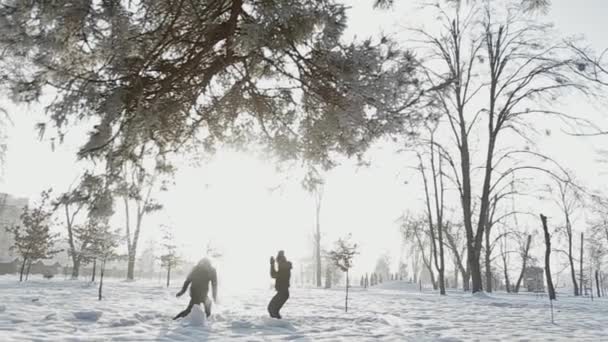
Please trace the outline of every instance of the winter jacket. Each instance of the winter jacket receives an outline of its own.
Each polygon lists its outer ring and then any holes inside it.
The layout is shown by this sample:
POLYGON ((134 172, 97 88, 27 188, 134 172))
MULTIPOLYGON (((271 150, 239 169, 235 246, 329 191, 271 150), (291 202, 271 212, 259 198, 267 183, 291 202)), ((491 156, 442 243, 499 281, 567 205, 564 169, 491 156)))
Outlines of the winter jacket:
POLYGON ((289 290, 290 284, 290 279, 292 266, 291 262, 284 260, 286 261, 277 261, 278 266, 278 270, 275 270, 274 264, 271 264, 270 270, 270 274, 272 278, 276 279, 275 282, 275 289, 280 292, 289 290))
POLYGON ((181 293, 185 292, 190 284, 190 297, 197 302, 204 302, 209 290, 209 283, 211 281, 214 301, 217 296, 217 274, 215 268, 209 265, 199 265, 194 266, 183 285, 181 293))

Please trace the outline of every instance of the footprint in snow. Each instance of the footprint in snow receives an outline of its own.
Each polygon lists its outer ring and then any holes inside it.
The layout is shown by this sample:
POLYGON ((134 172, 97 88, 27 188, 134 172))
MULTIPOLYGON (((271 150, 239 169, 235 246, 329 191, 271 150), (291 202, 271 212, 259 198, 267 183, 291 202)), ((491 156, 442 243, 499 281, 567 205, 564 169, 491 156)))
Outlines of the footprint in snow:
POLYGON ((100 311, 76 311, 78 312, 73 312, 74 317, 79 320, 90 321, 96 321, 102 316, 102 312, 100 311))

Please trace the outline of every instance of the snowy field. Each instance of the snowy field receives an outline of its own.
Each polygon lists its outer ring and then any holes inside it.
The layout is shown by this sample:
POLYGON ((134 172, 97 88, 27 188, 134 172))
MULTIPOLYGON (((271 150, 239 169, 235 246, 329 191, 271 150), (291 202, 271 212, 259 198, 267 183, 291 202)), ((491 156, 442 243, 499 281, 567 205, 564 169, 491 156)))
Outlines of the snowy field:
POLYGON ((105 300, 97 301, 97 288, 83 281, 50 280, 35 279, 23 284, 18 283, 17 278, 4 276, 0 280, 0 341, 278 341, 551 341, 608 341, 608 300, 577 299, 563 296, 555 303, 555 326, 550 323, 549 303, 546 297, 537 297, 533 295, 509 295, 475 296, 454 292, 443 298, 429 291, 421 293, 410 285, 397 282, 384 284, 371 290, 352 289, 348 314, 343 312, 344 292, 338 290, 292 289, 291 298, 283 309, 284 320, 269 319, 266 314, 266 304, 274 292, 269 289, 226 293, 220 287, 220 304, 215 306, 213 315, 204 326, 193 325, 192 320, 172 321, 171 317, 187 306, 187 295, 179 299, 174 296, 177 288, 166 289, 153 282, 128 283, 117 280, 109 280, 104 285, 105 300))

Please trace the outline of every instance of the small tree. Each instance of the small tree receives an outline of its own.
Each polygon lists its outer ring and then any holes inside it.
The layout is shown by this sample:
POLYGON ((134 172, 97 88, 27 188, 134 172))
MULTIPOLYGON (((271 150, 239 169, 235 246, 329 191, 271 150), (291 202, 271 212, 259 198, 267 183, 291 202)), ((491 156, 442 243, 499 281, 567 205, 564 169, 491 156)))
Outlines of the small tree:
POLYGON ((339 239, 335 244, 335 249, 329 252, 329 257, 336 266, 341 270, 346 273, 346 285, 345 308, 346 313, 348 309, 348 299, 349 277, 348 272, 352 265, 352 261, 355 255, 358 254, 357 249, 357 244, 351 243, 350 240, 350 234, 348 237, 343 239, 339 239))
POLYGON ((164 254, 160 256, 161 266, 162 267, 167 269, 167 279, 166 284, 167 288, 170 286, 171 270, 177 266, 181 262, 176 252, 177 247, 175 243, 173 234, 168 226, 163 226, 163 235, 161 244, 164 249, 164 254))
MULTIPOLYGON (((73 262, 74 267, 78 267, 82 261, 82 263, 88 263, 93 262, 93 265, 91 282, 95 282, 97 259, 95 255, 94 247, 91 245, 96 234, 96 224, 94 220, 89 220, 86 224, 80 225, 75 225, 71 227, 72 240, 81 242, 81 249, 77 251, 78 255, 77 259, 72 260, 78 260, 73 262)), ((72 275, 72 279, 77 278, 79 272, 73 270, 72 275)), ((70 254, 73 253, 72 247, 70 247, 70 254)))
POLYGON ((102 293, 104 273, 107 261, 117 258, 118 256, 115 252, 116 247, 118 246, 120 234, 118 230, 112 231, 106 220, 100 220, 95 222, 92 230, 93 234, 90 253, 98 260, 100 261, 100 280, 98 294, 98 299, 102 300, 102 293))
POLYGON ((5 229, 9 232, 13 234, 14 244, 10 249, 16 251, 23 259, 20 271, 20 281, 23 281, 23 276, 26 264, 30 265, 33 261, 41 259, 48 259, 62 251, 54 247, 59 235, 51 233, 50 229, 53 212, 49 205, 49 201, 51 190, 41 192, 41 200, 37 207, 31 208, 26 205, 20 218, 23 225, 16 225, 5 229))

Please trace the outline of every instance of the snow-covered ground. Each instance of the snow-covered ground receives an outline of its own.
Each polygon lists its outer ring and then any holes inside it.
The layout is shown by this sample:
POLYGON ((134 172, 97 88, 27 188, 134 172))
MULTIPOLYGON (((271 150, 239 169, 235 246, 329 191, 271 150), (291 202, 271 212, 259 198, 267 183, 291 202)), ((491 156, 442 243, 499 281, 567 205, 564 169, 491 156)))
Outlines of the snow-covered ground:
POLYGON ((420 292, 413 286, 400 282, 387 283, 370 290, 352 289, 348 313, 344 313, 344 292, 340 290, 292 289, 291 298, 282 311, 285 320, 276 320, 266 317, 266 304, 273 294, 271 289, 224 292, 220 288, 220 303, 214 307, 214 313, 205 326, 192 325, 192 320, 172 321, 171 317, 187 306, 187 295, 179 299, 175 298, 176 287, 167 290, 156 283, 141 281, 130 283, 110 279, 104 285, 105 299, 97 302, 97 288, 83 281, 49 280, 36 279, 20 284, 15 277, 1 276, 0 281, 0 341, 234 341, 377 341, 519 341, 523 340, 586 341, 608 340, 608 301, 561 296, 555 304, 555 325, 551 324, 548 298, 531 295, 487 295, 476 296, 454 292, 442 297, 430 291, 420 292))

